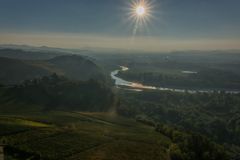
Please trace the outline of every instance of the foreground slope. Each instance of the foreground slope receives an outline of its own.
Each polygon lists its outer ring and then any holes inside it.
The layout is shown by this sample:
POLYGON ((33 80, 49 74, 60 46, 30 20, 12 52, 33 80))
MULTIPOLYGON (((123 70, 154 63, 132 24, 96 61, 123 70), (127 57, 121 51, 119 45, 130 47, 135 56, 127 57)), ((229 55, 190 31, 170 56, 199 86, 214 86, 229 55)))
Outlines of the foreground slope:
POLYGON ((76 160, 80 159, 93 160, 104 160, 108 159, 115 160, 122 160, 157 159, 168 160, 169 158, 167 150, 171 142, 169 139, 159 133, 155 132, 153 128, 138 123, 133 120, 124 118, 110 113, 95 113, 71 112, 53 111, 55 112, 42 113, 38 112, 26 114, 17 112, 18 116, 14 114, 10 115, 6 115, 2 114, 0 117, 0 137, 5 139, 5 140, 8 145, 5 149, 6 159, 25 159, 29 158, 38 159, 63 159, 76 160), (25 120, 25 124, 21 122, 25 120))

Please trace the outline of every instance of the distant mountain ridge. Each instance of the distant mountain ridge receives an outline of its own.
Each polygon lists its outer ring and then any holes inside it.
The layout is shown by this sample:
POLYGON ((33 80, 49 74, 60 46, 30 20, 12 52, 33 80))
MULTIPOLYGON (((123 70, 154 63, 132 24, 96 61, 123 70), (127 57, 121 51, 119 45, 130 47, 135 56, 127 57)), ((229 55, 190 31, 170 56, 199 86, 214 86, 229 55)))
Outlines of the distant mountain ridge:
POLYGON ((79 54, 83 55, 82 54, 90 52, 89 50, 84 48, 85 49, 70 49, 60 48, 56 48, 45 46, 35 47, 37 46, 21 45, 7 44, 5 45, 0 45, 0 49, 5 49, 20 50, 28 52, 34 52, 51 53, 57 53, 62 55, 62 54, 66 55, 64 54, 79 54))
POLYGON ((19 49, 11 49, 5 48, 7 49, 1 49, 0 47, 0 57, 13 58, 27 60, 45 60, 53 58, 57 56, 65 55, 64 54, 64 53, 53 52, 49 52, 33 51, 26 51, 19 49))

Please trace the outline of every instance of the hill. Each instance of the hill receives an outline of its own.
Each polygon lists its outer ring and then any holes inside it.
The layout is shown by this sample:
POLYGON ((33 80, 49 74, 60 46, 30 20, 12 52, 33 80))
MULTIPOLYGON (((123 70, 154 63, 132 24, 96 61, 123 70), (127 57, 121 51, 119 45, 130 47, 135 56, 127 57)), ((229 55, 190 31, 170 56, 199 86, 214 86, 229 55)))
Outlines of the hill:
MULTIPOLYGON (((120 102, 117 108, 118 114, 130 117, 136 117, 145 123, 155 125, 159 123, 166 125, 174 126, 188 132, 192 132, 203 135, 215 142, 225 147, 225 149, 233 159, 237 159, 240 155, 239 121, 240 117, 239 112, 240 94, 231 94, 222 92, 206 93, 198 93, 192 94, 185 92, 186 93, 181 93, 165 91, 147 91, 141 92, 119 91, 120 98, 120 102)), ((168 127, 161 127, 160 132, 173 138, 175 136, 168 127)), ((179 140, 180 136, 176 134, 176 138, 180 142, 184 140, 179 140)), ((175 133, 177 129, 173 129, 175 133)), ((184 150, 180 149, 184 152, 184 150)))
POLYGON ((59 75, 63 75, 70 79, 77 80, 83 80, 96 79, 100 81, 105 81, 105 77, 103 72, 101 68, 99 67, 93 62, 85 57, 73 55, 69 55, 65 56, 61 56, 48 60, 27 60, 13 59, 2 57, 0 57, 0 83, 5 84, 15 84, 20 83, 25 80, 30 80, 34 78, 51 75, 51 74, 55 73, 59 75))
POLYGON ((95 159, 111 159, 115 160, 136 159, 158 159, 169 160, 168 150, 171 140, 160 133, 154 131, 153 127, 144 125, 131 119, 125 118, 117 115, 113 112, 95 112, 98 111, 106 111, 106 107, 111 107, 111 105, 103 102, 111 101, 111 92, 98 83, 93 81, 85 82, 72 82, 54 75, 51 77, 45 77, 41 79, 31 81, 27 81, 21 85, 9 88, 0 88, 0 140, 6 145, 5 150, 6 159, 25 159, 48 160, 65 159, 71 160, 84 159, 88 160, 95 159), (85 106, 90 112, 79 112, 85 110, 85 106))
POLYGON ((49 75, 50 73, 49 71, 43 68, 37 67, 30 64, 25 61, 22 60, 12 59, 0 57, 0 83, 7 84, 15 84, 23 81, 27 79, 32 79, 38 77, 44 76, 45 75, 49 75))
POLYGON ((104 78, 103 73, 101 70, 95 63, 88 59, 81 56, 73 55, 69 55, 65 56, 62 56, 56 57, 48 61, 48 62, 52 64, 57 68, 58 68, 64 72, 66 77, 77 80, 87 80, 91 78, 101 80, 105 79, 104 78))
POLYGON ((3 90, 3 93, 0 97, 0 103, 4 104, 5 103, 9 102, 29 104, 38 105, 42 106, 42 110, 49 110, 60 109, 67 110, 90 111, 107 111, 111 109, 114 105, 115 98, 110 88, 109 88, 102 83, 95 80, 83 81, 73 81, 69 80, 64 77, 60 77, 55 74, 53 75, 31 80, 24 81, 22 84, 7 88, 3 90))
POLYGON ((4 140, 5 144, 7 145, 5 149, 6 159, 20 159, 53 160, 57 159, 70 160, 79 160, 77 159, 94 160, 96 159, 101 160, 149 160, 147 159, 155 160, 159 159, 166 160, 181 160, 185 159, 194 160, 227 160, 225 150, 220 146, 199 135, 183 132, 175 128, 172 128, 166 125, 158 125, 156 128, 152 126, 146 125, 141 122, 119 116, 113 113, 85 112, 75 112, 61 111, 41 112, 37 110, 33 111, 23 109, 21 110, 12 110, 5 111, 0 114, 0 139, 4 140))
POLYGON ((4 138, 7 145, 5 152, 6 159, 21 159, 52 160, 60 159, 65 160, 81 160, 79 159, 90 160, 94 159, 103 160, 109 159, 114 160, 139 160, 156 159, 169 160, 168 147, 171 143, 170 139, 157 132, 154 131, 154 128, 147 126, 133 120, 124 118, 116 115, 105 113, 64 112, 59 111, 55 111, 50 113, 41 113, 17 116, 18 117, 0 115, 0 138, 4 138))

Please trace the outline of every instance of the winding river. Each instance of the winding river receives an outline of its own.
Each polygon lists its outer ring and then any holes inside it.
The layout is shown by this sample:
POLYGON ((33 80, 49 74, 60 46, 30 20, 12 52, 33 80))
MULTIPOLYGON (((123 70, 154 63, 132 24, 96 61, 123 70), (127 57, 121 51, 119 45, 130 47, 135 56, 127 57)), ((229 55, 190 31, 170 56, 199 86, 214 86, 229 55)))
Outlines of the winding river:
MULTIPOLYGON (((156 90, 167 91, 178 92, 182 92, 182 93, 187 91, 189 93, 195 93, 199 92, 204 93, 213 93, 215 91, 220 92, 220 89, 219 91, 215 90, 201 90, 185 89, 167 88, 159 87, 144 85, 144 84, 127 81, 117 76, 120 71, 128 71, 129 69, 129 68, 124 66, 120 66, 120 69, 112 71, 111 74, 110 73, 112 79, 115 80, 115 85, 119 88, 124 87, 124 89, 136 91, 142 91, 147 89, 148 90, 156 90)), ((240 92, 239 90, 233 91, 228 90, 230 91, 224 91, 227 93, 236 94, 240 93, 240 92)))

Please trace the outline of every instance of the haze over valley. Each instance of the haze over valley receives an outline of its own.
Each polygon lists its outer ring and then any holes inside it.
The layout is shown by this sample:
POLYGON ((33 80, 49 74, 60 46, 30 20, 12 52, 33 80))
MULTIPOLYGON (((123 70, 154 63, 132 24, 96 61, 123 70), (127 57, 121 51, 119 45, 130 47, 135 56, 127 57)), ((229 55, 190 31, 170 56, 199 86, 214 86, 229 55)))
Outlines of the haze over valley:
POLYGON ((240 39, 239 2, 234 0, 193 1, 189 0, 133 0, 129 1, 111 0, 51 1, 43 0, 39 1, 23 0, 0 0, 0 160, 160 160, 240 160, 240 39))

